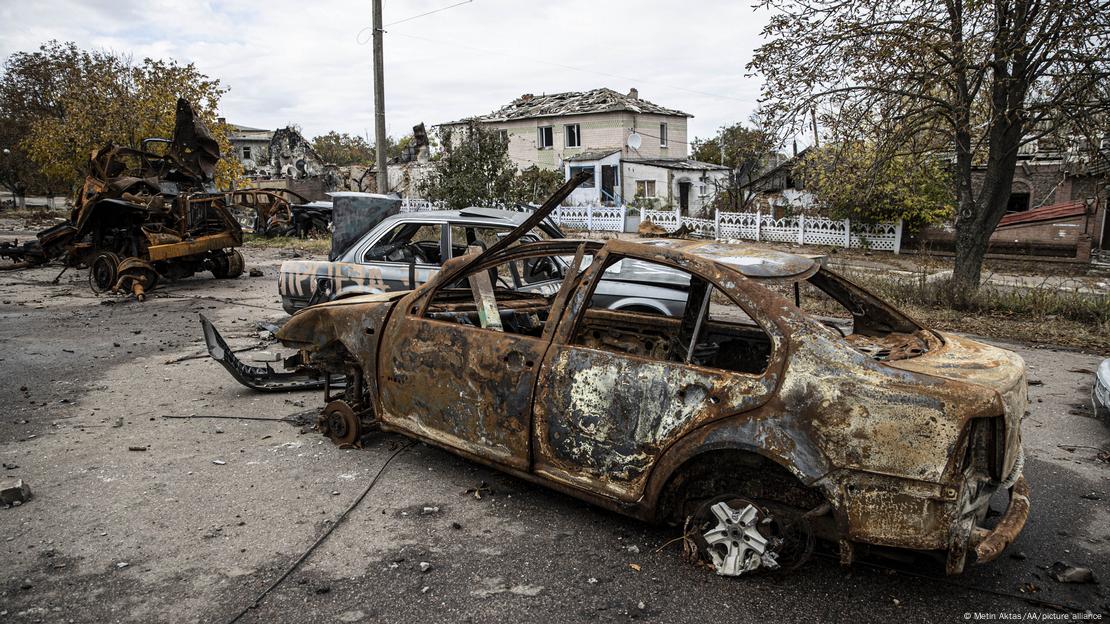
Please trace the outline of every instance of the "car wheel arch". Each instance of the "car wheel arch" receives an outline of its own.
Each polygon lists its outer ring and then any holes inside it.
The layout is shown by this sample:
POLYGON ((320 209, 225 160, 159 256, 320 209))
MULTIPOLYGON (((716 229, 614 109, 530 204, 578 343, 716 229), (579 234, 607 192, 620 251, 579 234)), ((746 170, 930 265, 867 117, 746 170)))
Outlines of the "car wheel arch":
POLYGON ((704 473, 706 464, 719 463, 724 470, 726 466, 752 468, 760 466, 772 466, 780 475, 788 475, 800 487, 819 492, 823 499, 828 500, 831 494, 819 478, 828 472, 823 460, 804 468, 790 456, 752 443, 753 439, 738 435, 729 435, 726 430, 719 439, 708 442, 704 441, 707 436, 698 436, 703 441, 694 441, 690 435, 667 451, 656 464, 645 488, 642 503, 646 509, 644 514, 658 522, 666 522, 674 512, 675 497, 681 495, 681 489, 689 479, 698 477, 700 471, 704 473))

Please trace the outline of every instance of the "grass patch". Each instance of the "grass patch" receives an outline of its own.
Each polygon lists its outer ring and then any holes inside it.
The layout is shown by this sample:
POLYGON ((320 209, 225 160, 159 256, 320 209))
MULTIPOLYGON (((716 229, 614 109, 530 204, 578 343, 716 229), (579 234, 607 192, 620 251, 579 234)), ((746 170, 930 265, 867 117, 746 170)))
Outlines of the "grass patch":
POLYGON ((1092 294, 1073 289, 1059 289, 1043 286, 1017 288, 984 286, 976 294, 965 301, 957 295, 954 285, 948 280, 925 281, 922 277, 883 276, 849 272, 850 279, 910 313, 926 324, 939 329, 971 333, 998 339, 1067 346, 1089 351, 1105 351, 1110 349, 1110 294, 1092 294))
POLYGON ((271 249, 291 249, 321 253, 327 253, 331 248, 331 238, 308 238, 304 239, 293 237, 264 237, 251 234, 244 234, 244 246, 252 248, 271 249))

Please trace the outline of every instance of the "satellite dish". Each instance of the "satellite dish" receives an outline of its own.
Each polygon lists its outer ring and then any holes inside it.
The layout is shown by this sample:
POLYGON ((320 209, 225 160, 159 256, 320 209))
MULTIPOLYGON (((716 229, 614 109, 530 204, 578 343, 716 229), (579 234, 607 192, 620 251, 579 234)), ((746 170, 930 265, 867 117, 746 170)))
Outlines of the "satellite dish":
POLYGON ((631 149, 638 150, 642 143, 642 137, 638 133, 634 132, 628 136, 627 141, 627 146, 631 149))

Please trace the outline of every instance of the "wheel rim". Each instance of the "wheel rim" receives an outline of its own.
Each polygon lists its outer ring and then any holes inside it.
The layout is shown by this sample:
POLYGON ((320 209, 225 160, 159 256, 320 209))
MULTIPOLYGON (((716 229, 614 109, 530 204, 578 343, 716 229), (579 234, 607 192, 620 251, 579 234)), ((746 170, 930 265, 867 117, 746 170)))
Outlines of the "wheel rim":
POLYGON ((89 278, 90 286, 94 292, 100 293, 108 291, 114 287, 117 279, 117 275, 119 260, 114 254, 109 254, 105 253, 96 257, 90 269, 89 278))
POLYGON ((764 567, 772 569, 778 567, 774 554, 775 544, 771 535, 764 533, 770 519, 762 508, 748 500, 739 498, 728 498, 724 500, 717 499, 704 505, 698 514, 699 520, 697 525, 699 549, 720 576, 737 576, 764 567))

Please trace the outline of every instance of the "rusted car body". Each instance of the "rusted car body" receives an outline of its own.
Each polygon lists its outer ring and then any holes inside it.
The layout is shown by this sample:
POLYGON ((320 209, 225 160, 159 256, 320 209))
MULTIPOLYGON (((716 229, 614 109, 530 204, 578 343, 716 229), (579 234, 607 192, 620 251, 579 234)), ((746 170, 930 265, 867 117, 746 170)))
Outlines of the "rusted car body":
POLYGON ((90 267, 89 282, 94 291, 118 290, 129 291, 141 298, 161 277, 182 278, 207 269, 217 277, 237 277, 243 270, 243 258, 235 248, 242 244, 242 228, 228 209, 225 196, 216 192, 211 180, 220 155, 218 145, 186 100, 178 99, 173 139, 144 139, 142 151, 109 144, 92 154, 88 173, 69 219, 38 234, 36 240, 24 245, 0 245, 0 255, 16 263, 5 268, 22 268, 60 259, 68 266, 90 267), (162 154, 151 150, 156 144, 165 145, 162 154))
POLYGON ((1027 404, 1024 362, 1011 352, 927 328, 813 260, 743 245, 688 241, 514 241, 550 209, 546 206, 497 245, 449 260, 427 283, 413 290, 361 296, 313 306, 291 317, 277 337, 299 353, 285 364, 347 383, 340 394, 327 384, 320 427, 338 443, 353 442, 370 428, 397 432, 635 518, 659 522, 693 522, 692 539, 720 575, 736 575, 759 569, 784 567, 818 536, 839 544, 842 560, 850 563, 860 545, 937 552, 949 573, 960 573, 972 551, 979 562, 992 560, 1017 536, 1029 513, 1028 487, 1022 475, 1021 422, 1027 404), (651 263, 688 276, 686 305, 680 317, 641 311, 616 311, 593 305, 592 296, 608 268, 625 259, 651 263), (555 256, 569 258, 558 290, 522 293, 498 282, 505 266, 555 256), (818 291, 850 313, 845 327, 802 309, 802 288, 818 291), (994 527, 985 523, 990 497, 1001 488, 1009 491, 1009 506, 994 527))
POLYGON ((265 237, 286 236, 296 236, 302 238, 328 235, 331 219, 332 203, 327 201, 311 201, 290 189, 241 189, 227 193, 227 202, 245 232, 265 237))

